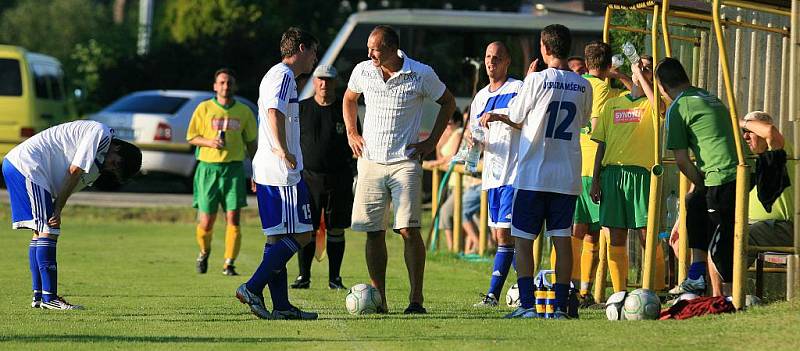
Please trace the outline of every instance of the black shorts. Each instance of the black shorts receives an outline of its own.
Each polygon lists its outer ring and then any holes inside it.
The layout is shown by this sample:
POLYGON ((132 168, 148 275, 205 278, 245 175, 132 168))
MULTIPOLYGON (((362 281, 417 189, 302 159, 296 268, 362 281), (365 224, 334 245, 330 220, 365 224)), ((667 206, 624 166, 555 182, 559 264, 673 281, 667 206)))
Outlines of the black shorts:
POLYGON ((735 180, 718 186, 712 186, 687 194, 686 200, 687 204, 687 233, 690 248, 707 251, 714 262, 724 282, 732 281, 733 263, 733 236, 735 213, 735 197, 736 189, 735 180))
POLYGON ((303 178, 308 186, 311 200, 311 214, 313 225, 315 230, 319 228, 321 216, 324 214, 325 218, 326 228, 337 228, 342 229, 350 227, 352 210, 354 197, 353 192, 353 177, 348 166, 346 171, 337 173, 320 173, 307 170, 303 170, 303 178))

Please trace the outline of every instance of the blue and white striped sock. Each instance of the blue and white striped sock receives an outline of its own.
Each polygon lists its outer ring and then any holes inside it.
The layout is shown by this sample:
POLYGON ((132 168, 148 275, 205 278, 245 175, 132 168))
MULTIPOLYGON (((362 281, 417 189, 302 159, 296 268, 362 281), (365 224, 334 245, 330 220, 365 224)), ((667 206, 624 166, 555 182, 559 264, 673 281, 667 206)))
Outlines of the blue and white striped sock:
POLYGON ((29 246, 29 267, 31 272, 32 284, 33 295, 35 300, 41 300, 42 296, 42 282, 39 270, 38 262, 37 257, 37 239, 31 239, 29 246))
POLYGON ((493 294, 496 298, 500 296, 504 284, 506 280, 511 266, 514 259, 514 246, 499 246, 495 257, 489 289, 487 294, 493 294))
POLYGON ((36 255, 38 266, 38 270, 41 277, 42 293, 42 300, 45 302, 49 302, 57 296, 57 272, 56 249, 57 241, 49 238, 40 238, 37 240, 36 255))
MULTIPOLYGON (((285 271, 286 264, 299 249, 299 245, 295 239, 291 237, 287 237, 272 245, 266 244, 261 264, 247 283, 247 288, 250 292, 258 294, 262 293, 267 284, 280 278, 282 269, 285 271)), ((289 309, 284 305, 288 305, 288 289, 285 282, 287 276, 283 275, 284 282, 282 290, 286 290, 286 298, 282 298, 279 291, 278 298, 284 301, 279 301, 278 306, 272 307, 281 310, 289 309)), ((280 290, 280 283, 277 284, 270 289, 272 295, 276 294, 271 290, 280 290)))

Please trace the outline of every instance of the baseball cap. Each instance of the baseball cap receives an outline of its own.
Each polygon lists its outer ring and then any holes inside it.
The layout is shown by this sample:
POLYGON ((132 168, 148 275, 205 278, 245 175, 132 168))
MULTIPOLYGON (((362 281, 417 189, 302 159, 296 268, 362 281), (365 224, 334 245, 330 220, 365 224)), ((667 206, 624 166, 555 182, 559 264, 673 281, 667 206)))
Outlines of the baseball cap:
POLYGON ((337 72, 335 68, 333 66, 329 65, 320 65, 316 67, 316 68, 313 72, 313 77, 324 78, 334 78, 337 76, 337 72))

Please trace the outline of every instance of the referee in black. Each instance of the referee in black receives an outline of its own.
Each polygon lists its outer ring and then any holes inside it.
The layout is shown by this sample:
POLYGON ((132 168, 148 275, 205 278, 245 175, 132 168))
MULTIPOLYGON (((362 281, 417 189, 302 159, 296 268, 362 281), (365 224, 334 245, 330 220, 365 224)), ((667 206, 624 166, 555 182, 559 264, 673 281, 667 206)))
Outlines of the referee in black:
MULTIPOLYGON (((304 164, 303 177, 310 191, 312 217, 314 229, 318 231, 323 214, 327 237, 327 253, 329 260, 329 289, 345 289, 340 274, 345 247, 344 230, 350 226, 353 200, 353 172, 354 158, 348 143, 342 112, 341 100, 336 98, 336 69, 329 65, 320 65, 314 70, 312 81, 315 92, 314 96, 300 102, 300 140, 304 164)), ((310 274, 311 266, 315 253, 316 245, 313 241, 298 252, 299 275, 291 287, 295 289, 306 289, 310 287, 310 274)))

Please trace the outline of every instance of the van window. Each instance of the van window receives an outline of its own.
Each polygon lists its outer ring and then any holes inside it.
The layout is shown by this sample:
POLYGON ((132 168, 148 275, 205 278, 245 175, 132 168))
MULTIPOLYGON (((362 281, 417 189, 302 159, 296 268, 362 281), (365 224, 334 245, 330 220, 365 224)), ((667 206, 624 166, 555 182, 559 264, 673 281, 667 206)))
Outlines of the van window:
POLYGON ((43 99, 59 100, 63 99, 62 88, 63 71, 56 65, 35 62, 31 64, 31 66, 34 76, 34 82, 36 97, 43 99))
POLYGON ((22 87, 20 65, 19 61, 15 59, 0 59, 0 96, 22 96, 22 87))
POLYGON ((189 100, 188 98, 156 95, 129 95, 115 102, 104 110, 108 112, 148 113, 163 114, 174 114, 189 100))

